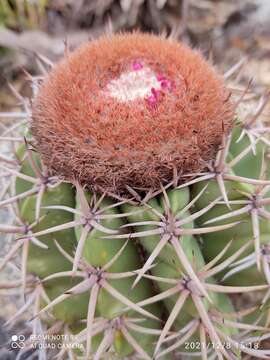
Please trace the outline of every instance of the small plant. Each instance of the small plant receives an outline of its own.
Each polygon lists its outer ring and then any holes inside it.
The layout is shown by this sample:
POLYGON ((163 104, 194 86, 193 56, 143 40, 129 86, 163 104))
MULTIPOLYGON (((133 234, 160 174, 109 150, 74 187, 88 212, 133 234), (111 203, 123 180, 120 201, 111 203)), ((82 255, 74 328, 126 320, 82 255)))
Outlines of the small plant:
POLYGON ((0 25, 14 29, 20 31, 24 29, 29 29, 36 28, 43 23, 45 15, 45 11, 47 0, 40 0, 36 1, 28 0, 1 0, 0 7, 0 25))
POLYGON ((47 336, 54 334, 64 335, 58 347, 57 359, 179 359, 187 354, 202 359, 241 359, 246 355, 261 359, 269 359, 270 351, 261 346, 261 342, 269 337, 269 245, 268 236, 270 224, 269 199, 268 129, 257 121, 268 99, 267 95, 262 98, 257 109, 245 119, 237 118, 237 107, 242 100, 231 99, 222 79, 200 54, 177 42, 154 36, 136 33, 108 36, 84 45, 57 64, 39 86, 30 111, 28 103, 24 101, 26 115, 30 118, 27 134, 23 142, 6 134, 0 140, 20 143, 13 158, 0 157, 6 184, 0 206, 13 208, 15 215, 13 224, 0 226, 1 232, 14 234, 14 243, 0 265, 0 270, 21 251, 21 280, 13 284, 22 289, 26 302, 8 323, 14 322, 25 309, 31 309, 32 334, 20 354, 37 349, 49 359, 55 356, 47 336), (250 292, 256 294, 256 301, 247 308, 241 299, 250 292))

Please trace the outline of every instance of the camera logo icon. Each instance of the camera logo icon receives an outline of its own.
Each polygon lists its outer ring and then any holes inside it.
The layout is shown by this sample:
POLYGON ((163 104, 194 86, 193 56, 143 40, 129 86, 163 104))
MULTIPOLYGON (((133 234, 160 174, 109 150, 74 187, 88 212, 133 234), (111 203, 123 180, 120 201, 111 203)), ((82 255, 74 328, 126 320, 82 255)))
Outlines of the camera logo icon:
POLYGON ((24 335, 12 335, 11 340, 11 348, 14 349, 23 349, 25 345, 25 341, 26 339, 24 335))

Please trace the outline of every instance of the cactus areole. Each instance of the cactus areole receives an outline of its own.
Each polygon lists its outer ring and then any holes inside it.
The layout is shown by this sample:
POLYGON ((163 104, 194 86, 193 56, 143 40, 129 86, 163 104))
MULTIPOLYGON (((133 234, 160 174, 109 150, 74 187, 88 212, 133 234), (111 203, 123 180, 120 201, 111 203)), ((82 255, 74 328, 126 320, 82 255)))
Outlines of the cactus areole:
POLYGON ((151 35, 134 33, 106 36, 84 45, 58 63, 42 85, 33 105, 32 132, 44 162, 53 174, 61 175, 64 179, 71 180, 75 179, 92 190, 125 194, 127 186, 147 191, 160 188, 160 184, 170 184, 176 173, 181 180, 182 175, 203 170, 209 160, 213 159, 223 136, 232 128, 233 108, 222 80, 216 73, 212 66, 205 61, 199 53, 180 43, 151 35))

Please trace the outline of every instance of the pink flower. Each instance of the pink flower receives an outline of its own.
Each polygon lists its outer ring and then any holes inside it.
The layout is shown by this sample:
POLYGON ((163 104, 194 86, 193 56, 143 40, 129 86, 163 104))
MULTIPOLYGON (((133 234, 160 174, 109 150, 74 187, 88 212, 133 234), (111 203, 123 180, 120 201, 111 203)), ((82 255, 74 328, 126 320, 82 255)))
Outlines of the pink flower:
POLYGON ((161 86, 164 90, 165 89, 171 90, 172 86, 171 81, 166 79, 164 80, 162 80, 161 82, 161 86))
POLYGON ((151 88, 152 97, 153 95, 156 99, 157 100, 160 93, 160 90, 154 89, 156 88, 151 88))
POLYGON ((132 65, 133 70, 136 71, 137 71, 143 68, 143 64, 139 61, 134 61, 132 65))
POLYGON ((158 74, 157 77, 157 79, 160 83, 161 87, 163 90, 167 90, 171 91, 172 89, 172 82, 162 74, 158 74))
POLYGON ((147 102, 149 106, 154 107, 156 106, 157 102, 157 97, 155 95, 151 95, 147 97, 147 102))
POLYGON ((166 77, 162 74, 157 74, 157 80, 161 82, 161 81, 166 80, 166 77))
POLYGON ((152 95, 148 96, 146 100, 147 100, 149 106, 153 107, 157 105, 158 98, 160 94, 160 90, 154 89, 156 88, 151 88, 151 91, 152 95))

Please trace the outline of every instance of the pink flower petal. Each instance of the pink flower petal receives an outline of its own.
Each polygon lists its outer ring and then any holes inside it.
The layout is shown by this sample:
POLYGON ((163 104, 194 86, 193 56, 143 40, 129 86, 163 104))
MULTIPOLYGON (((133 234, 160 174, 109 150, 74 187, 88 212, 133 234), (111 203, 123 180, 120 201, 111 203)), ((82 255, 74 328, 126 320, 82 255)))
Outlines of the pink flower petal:
POLYGON ((133 70, 137 71, 143 68, 143 64, 139 61, 134 61, 132 65, 133 70))
POLYGON ((157 99, 160 93, 160 90, 154 89, 156 88, 151 88, 151 89, 152 96, 156 97, 154 98, 157 99))
POLYGON ((166 77, 162 74, 157 74, 157 80, 160 81, 166 80, 166 77))
POLYGON ((152 107, 156 106, 157 102, 157 100, 156 96, 152 95, 151 95, 147 97, 147 101, 150 106, 152 107))

